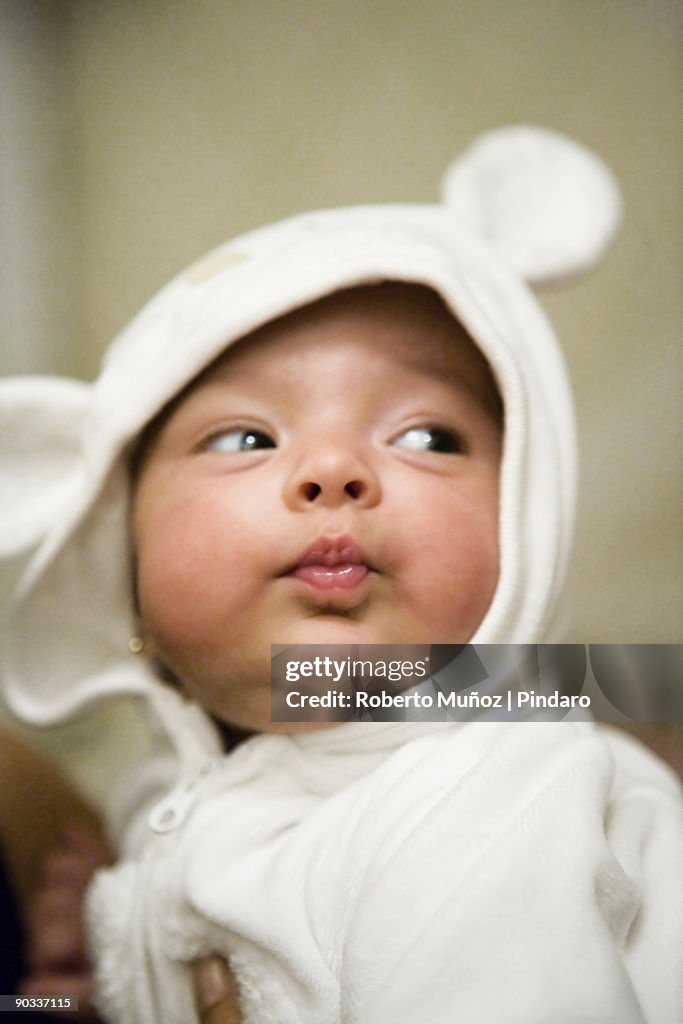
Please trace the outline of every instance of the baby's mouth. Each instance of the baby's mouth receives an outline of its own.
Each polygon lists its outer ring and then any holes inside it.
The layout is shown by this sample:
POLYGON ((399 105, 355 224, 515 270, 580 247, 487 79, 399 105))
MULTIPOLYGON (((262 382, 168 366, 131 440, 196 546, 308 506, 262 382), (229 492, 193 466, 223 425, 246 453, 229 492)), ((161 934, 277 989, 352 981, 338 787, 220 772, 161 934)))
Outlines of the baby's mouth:
POLYGON ((326 592, 337 589, 348 591, 354 590, 366 579, 372 568, 368 563, 362 550, 353 538, 346 536, 319 538, 300 555, 295 564, 288 569, 284 575, 301 581, 316 590, 326 592))

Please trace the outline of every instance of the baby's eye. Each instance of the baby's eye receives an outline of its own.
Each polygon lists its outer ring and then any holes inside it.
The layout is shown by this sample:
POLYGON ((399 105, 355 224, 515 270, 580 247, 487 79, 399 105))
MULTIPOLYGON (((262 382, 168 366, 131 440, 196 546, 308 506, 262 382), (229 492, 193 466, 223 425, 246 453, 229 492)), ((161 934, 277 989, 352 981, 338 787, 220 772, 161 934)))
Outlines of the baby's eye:
POLYGON ((413 451, 429 451, 452 454, 458 454, 463 452, 464 446, 458 435, 454 432, 448 429, 433 427, 416 427, 406 431, 395 439, 394 444, 402 448, 413 451))
POLYGON ((235 430, 226 430, 216 434, 207 441, 204 447, 206 451, 222 453, 235 453, 276 447, 275 441, 268 435, 258 430, 233 429, 235 430))

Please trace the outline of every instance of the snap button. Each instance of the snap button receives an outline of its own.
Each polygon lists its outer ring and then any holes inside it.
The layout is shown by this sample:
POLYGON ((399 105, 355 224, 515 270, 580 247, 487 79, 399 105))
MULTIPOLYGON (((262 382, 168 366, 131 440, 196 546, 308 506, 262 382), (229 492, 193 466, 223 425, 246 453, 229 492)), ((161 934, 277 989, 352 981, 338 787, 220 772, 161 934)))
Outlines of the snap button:
POLYGON ((148 819, 149 827, 156 833, 165 833, 182 824, 197 799, 200 784, 219 767, 220 761, 216 759, 209 759, 201 768, 193 778, 178 785, 167 798, 159 803, 151 812, 148 819))
POLYGON ((148 822, 151 829, 157 833, 164 833, 170 831, 177 823, 179 816, 175 809, 165 803, 154 808, 149 817, 148 822))

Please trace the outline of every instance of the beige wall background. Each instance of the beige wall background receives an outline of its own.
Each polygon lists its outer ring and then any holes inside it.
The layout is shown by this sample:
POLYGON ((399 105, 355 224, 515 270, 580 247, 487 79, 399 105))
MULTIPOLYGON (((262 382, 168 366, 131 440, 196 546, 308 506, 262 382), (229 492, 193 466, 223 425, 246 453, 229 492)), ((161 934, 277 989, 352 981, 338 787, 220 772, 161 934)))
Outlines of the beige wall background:
POLYGON ((2 213, 0 223, 0 371, 41 372, 93 377, 107 342, 159 285, 198 254, 235 232, 306 208, 369 201, 432 200, 447 163, 481 130, 509 121, 532 121, 570 133, 599 152, 615 169, 624 189, 627 218, 617 245, 594 277, 543 299, 564 342, 577 394, 583 467, 569 634, 576 641, 665 642, 682 640, 681 451, 683 447, 681 373, 683 6, 674 0, 189 0, 119 0, 115 3, 3 0, 0 39, 2 213))

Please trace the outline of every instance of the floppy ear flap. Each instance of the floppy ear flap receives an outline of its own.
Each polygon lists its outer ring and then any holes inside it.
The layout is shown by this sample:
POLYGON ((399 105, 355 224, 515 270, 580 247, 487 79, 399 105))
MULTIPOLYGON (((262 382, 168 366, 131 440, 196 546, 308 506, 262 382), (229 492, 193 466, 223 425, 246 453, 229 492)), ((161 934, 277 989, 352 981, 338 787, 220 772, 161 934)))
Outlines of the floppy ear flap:
POLYGON ((442 201, 458 218, 486 240, 510 266, 531 283, 541 283, 564 279, 591 268, 600 258, 614 236, 621 218, 622 202, 616 179, 602 161, 588 149, 563 135, 539 127, 519 125, 497 129, 480 136, 448 169, 442 183, 442 201))
POLYGON ((91 386, 75 380, 35 376, 7 378, 0 382, 0 557, 17 554, 40 541, 55 521, 81 476, 82 470, 81 448, 83 424, 90 402, 91 386))

